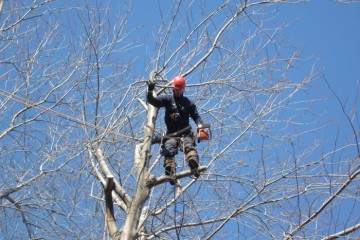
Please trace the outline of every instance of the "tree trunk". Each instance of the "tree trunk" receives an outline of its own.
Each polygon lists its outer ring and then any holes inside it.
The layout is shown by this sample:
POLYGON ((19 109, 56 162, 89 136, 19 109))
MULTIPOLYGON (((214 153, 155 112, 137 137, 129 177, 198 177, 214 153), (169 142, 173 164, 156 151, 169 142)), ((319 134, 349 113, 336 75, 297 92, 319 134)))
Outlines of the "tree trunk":
POLYGON ((147 104, 147 123, 144 130, 144 139, 143 143, 139 144, 136 148, 134 165, 137 172, 137 187, 136 192, 131 204, 124 226, 121 237, 121 240, 130 240, 137 239, 139 232, 139 224, 142 211, 145 202, 148 198, 150 193, 150 186, 147 185, 147 181, 150 176, 148 169, 149 163, 151 156, 151 141, 153 134, 155 126, 157 115, 157 108, 156 108, 149 104, 147 104))

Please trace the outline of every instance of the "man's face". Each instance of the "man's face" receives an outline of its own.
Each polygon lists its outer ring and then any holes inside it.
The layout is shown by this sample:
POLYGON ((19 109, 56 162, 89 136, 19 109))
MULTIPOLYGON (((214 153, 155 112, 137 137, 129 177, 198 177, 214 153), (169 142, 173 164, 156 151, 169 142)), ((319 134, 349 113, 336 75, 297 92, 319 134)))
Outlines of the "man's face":
POLYGON ((174 87, 173 92, 176 98, 177 97, 181 97, 184 92, 184 89, 175 89, 174 87))

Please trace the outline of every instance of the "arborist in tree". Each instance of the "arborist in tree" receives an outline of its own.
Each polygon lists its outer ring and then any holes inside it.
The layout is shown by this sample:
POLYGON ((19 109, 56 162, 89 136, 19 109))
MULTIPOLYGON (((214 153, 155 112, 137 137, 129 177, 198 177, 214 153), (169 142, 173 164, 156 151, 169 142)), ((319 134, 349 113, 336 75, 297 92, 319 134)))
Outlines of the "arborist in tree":
MULTIPOLYGON (((194 134, 189 123, 189 118, 191 117, 197 125, 198 129, 202 130, 202 126, 203 122, 197 110, 197 108, 193 101, 184 96, 185 86, 186 85, 184 77, 180 76, 175 76, 172 82, 173 90, 173 95, 161 95, 154 98, 153 91, 155 88, 155 83, 149 81, 147 98, 147 102, 158 108, 165 107, 165 123, 167 127, 166 136, 186 128, 190 129, 182 133, 183 149, 186 161, 191 170, 196 170, 199 166, 199 159, 194 134)), ((176 165, 175 156, 177 154, 180 142, 178 138, 165 138, 162 147, 164 158, 165 175, 172 176, 175 172, 176 165)), ((199 177, 199 173, 195 172, 195 177, 199 177)), ((173 185, 174 181, 169 182, 173 185)))

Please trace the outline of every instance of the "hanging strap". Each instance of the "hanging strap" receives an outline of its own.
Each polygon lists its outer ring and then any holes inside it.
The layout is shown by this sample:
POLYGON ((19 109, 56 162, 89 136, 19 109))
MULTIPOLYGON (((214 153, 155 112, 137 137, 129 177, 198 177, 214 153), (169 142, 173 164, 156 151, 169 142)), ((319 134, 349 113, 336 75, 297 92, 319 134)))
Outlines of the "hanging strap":
MULTIPOLYGON (((183 124, 183 116, 180 110, 179 111, 179 107, 175 100, 174 96, 172 94, 171 99, 172 111, 174 111, 174 112, 170 114, 177 114, 175 113, 179 114, 179 118, 180 124, 183 124)), ((172 119, 175 121, 175 118, 172 119)))

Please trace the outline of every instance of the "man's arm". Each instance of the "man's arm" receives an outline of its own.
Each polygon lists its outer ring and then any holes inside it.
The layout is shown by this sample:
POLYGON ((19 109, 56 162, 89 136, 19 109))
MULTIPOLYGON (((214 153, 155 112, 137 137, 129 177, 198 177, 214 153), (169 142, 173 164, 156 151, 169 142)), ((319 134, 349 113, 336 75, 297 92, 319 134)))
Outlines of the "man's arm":
POLYGON ((192 119, 193 119, 197 126, 201 125, 202 124, 203 124, 202 118, 201 117, 197 110, 197 109, 196 105, 192 102, 191 103, 191 108, 190 115, 192 119))
POLYGON ((154 106, 158 108, 161 107, 165 107, 166 105, 166 97, 164 96, 154 97, 153 93, 153 89, 155 88, 151 88, 149 84, 147 96, 147 102, 154 106))

